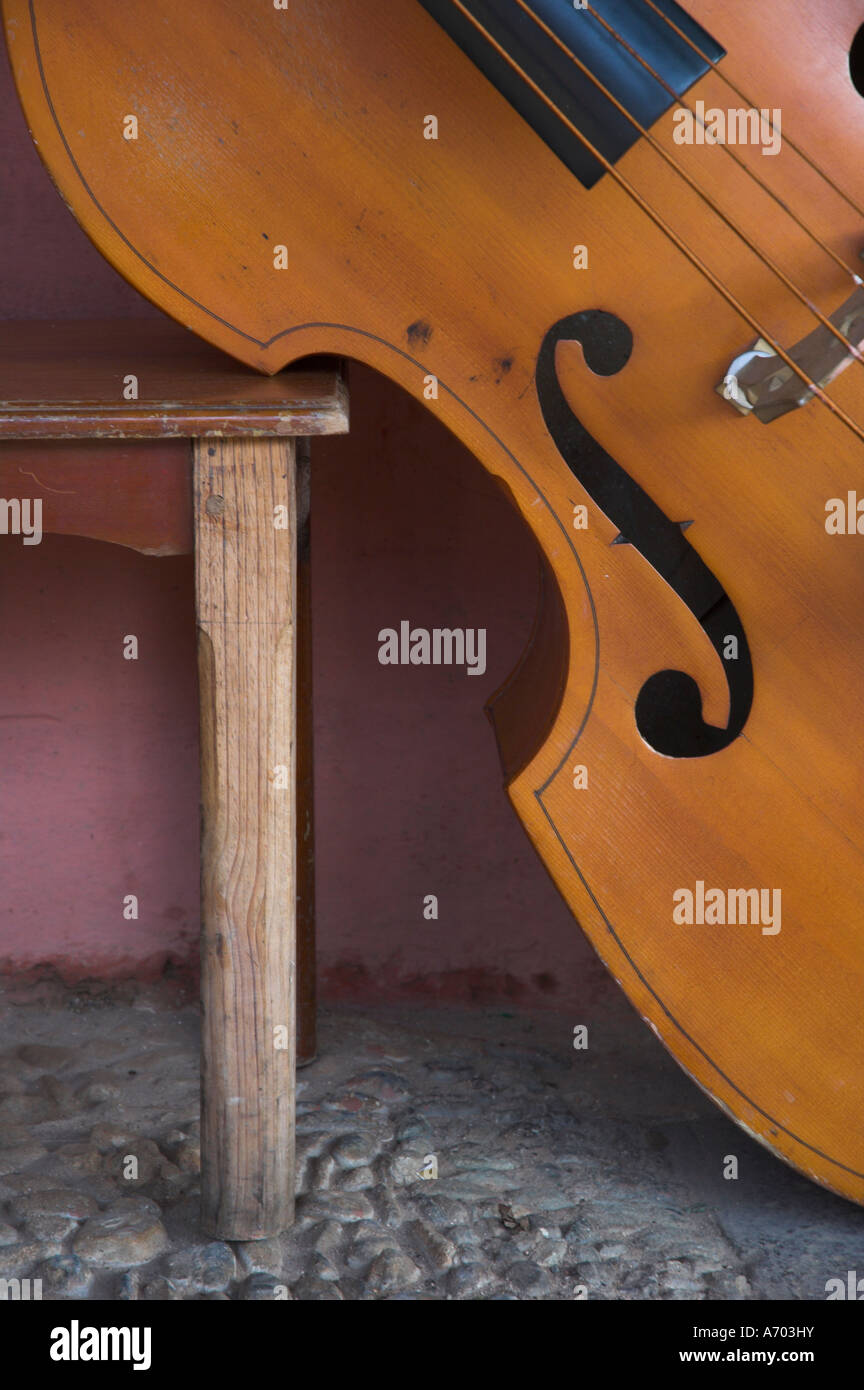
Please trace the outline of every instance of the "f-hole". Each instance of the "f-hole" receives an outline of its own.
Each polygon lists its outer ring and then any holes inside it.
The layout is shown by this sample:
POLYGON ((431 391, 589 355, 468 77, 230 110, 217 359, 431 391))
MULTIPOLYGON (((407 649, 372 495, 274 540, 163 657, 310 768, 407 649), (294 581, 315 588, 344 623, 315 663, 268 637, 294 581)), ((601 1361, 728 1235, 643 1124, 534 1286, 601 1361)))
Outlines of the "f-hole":
POLYGON ((554 356, 559 341, 579 341, 588 367, 602 375, 612 375, 627 365, 632 349, 632 335, 628 326, 615 316, 601 310, 589 310, 560 319, 546 334, 537 359, 536 384, 543 419, 564 461, 596 504, 619 529, 618 543, 633 544, 693 612, 718 654, 726 676, 730 698, 729 722, 725 730, 706 723, 702 716, 702 699, 696 680, 680 670, 660 670, 645 681, 635 703, 635 719, 642 738, 657 752, 669 757, 699 757, 720 751, 736 739, 748 718, 753 696, 752 664, 744 628, 728 595, 685 537, 681 523, 670 518, 586 430, 571 409, 558 380, 554 356))
POLYGON ((856 33, 849 51, 849 69, 851 80, 856 90, 860 95, 864 96, 864 25, 862 25, 856 33))

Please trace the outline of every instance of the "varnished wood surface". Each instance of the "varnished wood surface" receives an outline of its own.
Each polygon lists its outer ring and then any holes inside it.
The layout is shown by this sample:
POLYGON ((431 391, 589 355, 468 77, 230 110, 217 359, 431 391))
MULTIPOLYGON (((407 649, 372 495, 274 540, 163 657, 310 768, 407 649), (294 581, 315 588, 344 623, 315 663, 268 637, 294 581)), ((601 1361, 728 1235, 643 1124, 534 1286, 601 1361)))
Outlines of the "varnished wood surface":
POLYGON ((295 442, 269 440, 196 441, 194 472, 197 610, 201 712, 202 839, 202 1222, 209 1234, 237 1241, 278 1234, 293 1218, 295 1018, 295 879, 296 485, 295 442), (286 529, 274 528, 274 508, 285 507, 286 529))
MULTIPOLYGON (((825 500, 864 488, 863 443, 816 402, 765 427, 740 417, 714 393, 722 375, 754 330, 608 175, 586 193, 417 5, 379 0, 373 25, 363 7, 299 0, 286 11, 244 3, 86 2, 3 0, 10 52, 28 123, 59 188, 103 253, 144 293, 212 342, 268 373, 309 352, 361 357, 424 401, 504 483, 547 556, 569 625, 567 678, 554 722, 519 691, 525 722, 507 766, 524 766, 508 785, 513 804, 575 915, 638 1010, 690 1074, 748 1130, 809 1176, 858 1201, 864 1200, 864 723, 862 715, 864 573, 858 539, 826 534, 825 500), (590 372, 577 345, 557 353, 562 389, 585 428, 673 520, 692 521, 686 536, 736 605, 753 654, 756 696, 744 733, 710 758, 663 758, 640 738, 633 711, 644 681, 659 669, 682 669, 697 680, 707 720, 724 726, 729 696, 722 664, 693 615, 635 547, 615 542, 618 529, 565 464, 543 422, 534 381, 540 343, 561 317, 594 307, 615 314, 632 328, 635 349, 624 371, 607 378, 590 372), (782 890, 782 932, 673 925, 673 892, 696 885, 782 890), (123 141, 118 124, 129 110, 142 118, 138 142, 123 141), (587 507, 588 529, 573 531, 573 504, 587 507), (588 247, 588 269, 573 270, 573 245, 588 247), (439 139, 422 139, 426 114, 438 116, 439 139), (588 788, 573 789, 573 764, 588 768, 588 788), (274 269, 274 244, 287 246, 288 269, 274 269), (423 395, 430 375, 439 381, 437 400, 423 395)), ((858 203, 854 208, 786 144, 776 158, 743 147, 738 154, 840 255, 854 265, 864 238, 864 107, 849 78, 848 49, 863 17, 858 0, 813 7, 794 0, 688 0, 687 8, 728 51, 721 67, 758 108, 782 109, 784 131, 858 203)), ((617 167, 783 345, 797 341, 814 326, 807 310, 642 140, 617 167)), ((656 123, 656 138, 827 313, 848 297, 849 279, 718 146, 676 146, 670 114, 656 123)), ((853 366, 830 387, 833 400, 864 424, 864 368, 853 366)), ((688 96, 723 109, 742 105, 719 76, 707 74, 688 96)))
POLYGON ((339 433, 348 429, 347 392, 338 361, 324 359, 267 378, 244 367, 170 320, 0 321, 0 438, 98 437, 115 438, 265 434, 287 436, 339 433), (137 399, 127 399, 128 377, 136 377, 137 399))

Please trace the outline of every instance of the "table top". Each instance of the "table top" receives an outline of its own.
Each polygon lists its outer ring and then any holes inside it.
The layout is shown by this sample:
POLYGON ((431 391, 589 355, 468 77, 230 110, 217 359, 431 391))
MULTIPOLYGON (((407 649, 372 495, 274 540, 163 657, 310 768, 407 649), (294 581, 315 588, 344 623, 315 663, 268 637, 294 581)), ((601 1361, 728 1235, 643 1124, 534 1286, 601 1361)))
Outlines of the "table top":
POLYGON ((0 321, 0 438, 135 438, 264 435, 297 436, 342 433, 348 430, 348 396, 343 364, 335 358, 307 358, 269 377, 246 367, 167 318, 161 319, 0 321))

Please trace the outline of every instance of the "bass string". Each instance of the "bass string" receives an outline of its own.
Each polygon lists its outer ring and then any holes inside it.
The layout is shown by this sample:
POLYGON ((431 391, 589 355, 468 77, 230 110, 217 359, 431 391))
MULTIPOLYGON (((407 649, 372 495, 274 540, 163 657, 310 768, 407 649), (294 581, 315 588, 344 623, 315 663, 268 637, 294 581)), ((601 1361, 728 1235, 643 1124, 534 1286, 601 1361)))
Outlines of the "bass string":
POLYGON ((474 15, 461 0, 451 1, 478 32, 570 131, 649 218, 703 276, 739 316, 744 319, 758 336, 764 339, 775 353, 803 383, 808 390, 860 440, 864 443, 864 432, 851 418, 817 383, 813 382, 794 360, 701 259, 675 232, 660 214, 642 196, 638 191, 568 118, 474 15))
MULTIPOLYGON (((753 108, 754 104, 720 67, 667 15, 658 6, 654 0, 643 1, 684 41, 745 104, 749 108, 753 108)), ((823 170, 817 164, 804 150, 785 135, 784 140, 816 174, 820 177, 860 216, 864 219, 864 209, 823 170)))
MULTIPOLYGON (((724 151, 799 227, 822 250, 857 284, 862 284, 861 277, 853 267, 804 222, 803 218, 744 161, 730 145, 723 144, 724 151)), ((684 99, 648 61, 589 4, 585 8, 597 21, 659 85, 663 87, 678 107, 685 110, 706 130, 705 123, 684 99)), ((792 142, 788 141, 789 145, 796 153, 800 153, 792 142)), ((747 102, 748 107, 752 109, 753 103, 747 102)), ((768 122, 773 132, 773 122, 768 122)), ((715 71, 720 73, 720 69, 715 67, 715 71)))
MULTIPOLYGON (((593 73, 529 5, 525 0, 514 1, 572 63, 581 72, 592 82, 595 87, 640 133, 676 174, 680 176, 702 200, 759 259, 836 339, 841 342, 852 357, 860 364, 864 364, 864 355, 799 287, 792 280, 775 261, 748 237, 680 163, 674 159, 653 135, 593 73)), ((614 30, 606 26, 616 39, 620 38, 614 30)), ((588 11, 595 14, 589 5, 588 11)))

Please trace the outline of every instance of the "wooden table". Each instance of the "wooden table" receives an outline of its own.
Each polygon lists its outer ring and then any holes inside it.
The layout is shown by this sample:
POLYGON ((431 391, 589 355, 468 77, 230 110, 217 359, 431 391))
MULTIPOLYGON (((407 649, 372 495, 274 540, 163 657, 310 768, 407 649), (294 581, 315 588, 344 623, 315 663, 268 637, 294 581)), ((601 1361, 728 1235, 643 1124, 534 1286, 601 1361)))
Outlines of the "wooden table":
POLYGON ((309 518, 308 437, 348 430, 347 390, 339 361, 319 358, 264 378, 167 320, 0 323, 0 495, 42 499, 43 530, 110 540, 155 555, 194 552, 201 722, 202 822, 202 1225, 211 1235, 234 1240, 264 1238, 293 1221, 294 1063, 314 1056, 314 866, 312 849, 311 667, 308 566, 309 518), (109 462, 109 472, 93 468, 98 459, 109 462))

